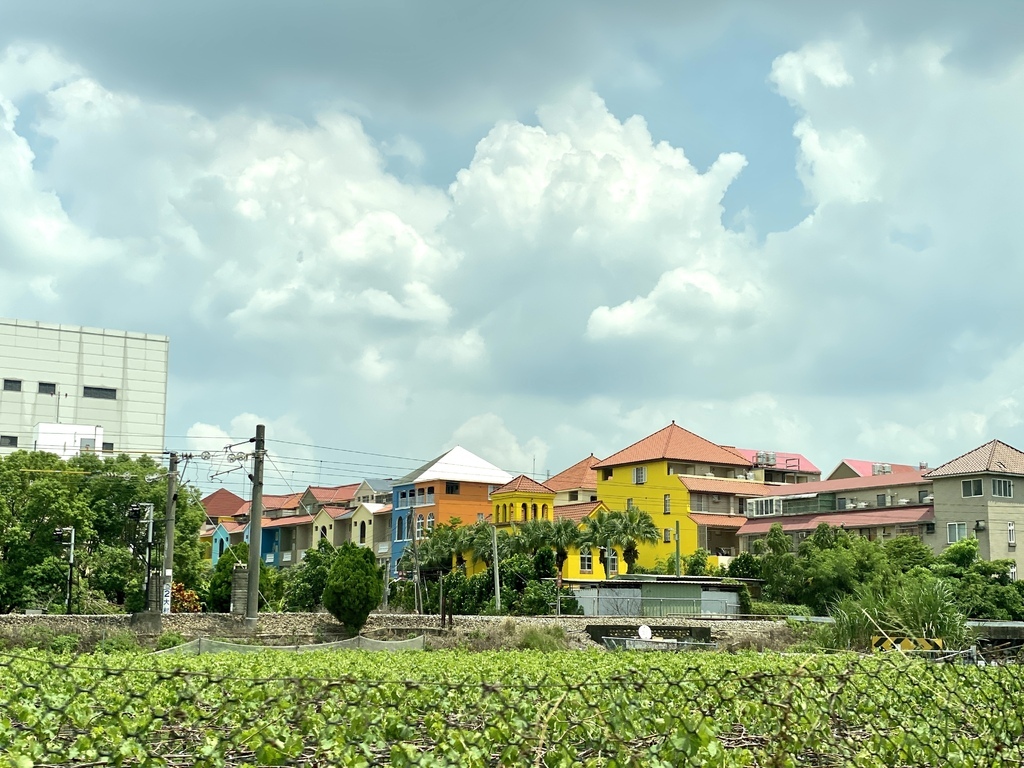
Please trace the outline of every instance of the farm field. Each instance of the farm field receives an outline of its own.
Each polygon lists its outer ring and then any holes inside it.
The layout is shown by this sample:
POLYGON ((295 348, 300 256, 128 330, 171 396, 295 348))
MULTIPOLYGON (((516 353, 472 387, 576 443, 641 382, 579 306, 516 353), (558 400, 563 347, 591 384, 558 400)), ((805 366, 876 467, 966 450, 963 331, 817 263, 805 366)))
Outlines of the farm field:
POLYGON ((1021 666, 977 667, 928 663, 899 656, 809 656, 509 651, 488 653, 444 652, 371 653, 351 650, 302 654, 269 651, 259 654, 215 654, 191 657, 104 654, 61 657, 39 652, 0 655, 0 766, 97 765, 153 766, 342 765, 749 766, 825 765, 890 766, 1016 766, 1024 759, 1021 666))

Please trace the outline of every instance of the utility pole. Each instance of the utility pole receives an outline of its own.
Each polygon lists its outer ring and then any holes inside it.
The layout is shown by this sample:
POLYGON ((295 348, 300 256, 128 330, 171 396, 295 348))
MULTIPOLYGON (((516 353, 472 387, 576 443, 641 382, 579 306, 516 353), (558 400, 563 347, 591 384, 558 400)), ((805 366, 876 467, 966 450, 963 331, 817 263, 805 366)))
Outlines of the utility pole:
POLYGON ((175 520, 177 493, 177 474, 178 458, 177 453, 171 451, 169 459, 168 486, 165 516, 165 538, 162 589, 162 614, 171 614, 171 598, 173 579, 173 555, 175 520))
POLYGON ((681 577, 681 564, 680 523, 677 519, 675 523, 675 543, 676 569, 676 576, 681 577))
POLYGON ((250 478, 252 482, 252 496, 249 529, 249 539, 246 626, 251 629, 255 629, 258 617, 259 595, 259 582, 261 562, 261 553, 263 497, 263 471, 265 448, 265 425, 259 424, 256 428, 254 460, 254 470, 250 478))
POLYGON ((492 555, 494 574, 495 605, 496 611, 500 613, 501 606, 499 568, 497 539, 497 530, 496 526, 492 526, 492 555))
POLYGON ((68 578, 67 611, 68 616, 72 613, 72 599, 73 583, 74 561, 75 535, 75 529, 72 525, 70 529, 69 563, 68 578))

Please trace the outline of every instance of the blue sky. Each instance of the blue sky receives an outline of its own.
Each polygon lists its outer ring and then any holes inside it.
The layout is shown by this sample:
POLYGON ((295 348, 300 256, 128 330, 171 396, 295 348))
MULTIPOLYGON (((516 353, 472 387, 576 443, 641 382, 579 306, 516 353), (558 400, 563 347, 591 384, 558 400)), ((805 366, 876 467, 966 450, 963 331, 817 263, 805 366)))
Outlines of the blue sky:
MULTIPOLYGON (((811 2, 694 4, 585 2, 498 4, 389 2, 199 3, 152 6, 114 0, 90 6, 27 0, 0 9, 0 316, 167 333, 171 338, 167 444, 178 450, 218 449, 262 421, 281 443, 272 480, 281 489, 398 473, 458 442, 510 471, 557 472, 591 452, 607 455, 673 420, 719 443, 804 453, 826 470, 844 457, 908 463, 947 460, 994 437, 1024 447, 1019 241, 1024 103, 1023 7, 1018 3, 866 2, 835 9, 811 2)), ((206 485, 220 463, 193 461, 190 480, 206 485)))

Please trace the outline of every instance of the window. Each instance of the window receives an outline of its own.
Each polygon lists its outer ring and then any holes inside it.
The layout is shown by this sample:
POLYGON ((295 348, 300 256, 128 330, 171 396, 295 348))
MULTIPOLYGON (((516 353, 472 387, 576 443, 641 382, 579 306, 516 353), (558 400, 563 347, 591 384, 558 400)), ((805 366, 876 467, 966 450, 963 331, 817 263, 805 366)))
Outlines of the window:
POLYGON ((579 500, 579 491, 570 491, 568 495, 568 500, 574 502, 579 500))
POLYGON ((419 505, 425 505, 425 488, 421 488, 416 491, 416 503, 419 505))
POLYGON ((672 530, 666 527, 663 531, 663 543, 671 543, 672 539, 672 530))
POLYGON ((610 469, 602 469, 602 479, 607 481, 613 479, 613 470, 609 468, 610 469))
POLYGON ((980 478, 962 480, 962 498, 979 497, 983 495, 982 482, 980 478))
POLYGON ((359 540, 361 544, 365 544, 366 540, 366 522, 361 520, 359 531, 359 540))
POLYGON ((1017 577, 1017 568, 1016 564, 1010 565, 1009 573, 1009 577, 1011 582, 1016 581, 1017 577))
POLYGON ((705 494, 695 494, 690 495, 690 511, 704 512, 708 511, 708 496, 705 494))
POLYGON ((772 498, 763 498, 759 499, 748 499, 746 505, 746 511, 748 515, 757 517, 777 514, 779 510, 779 500, 772 498))
POLYGON ((102 448, 103 452, 108 453, 112 453, 114 450, 114 444, 111 442, 102 442, 102 448))
POLYGON ((401 491, 399 497, 398 508, 404 508, 408 505, 407 496, 407 491, 401 491))
POLYGON ((319 538, 322 539, 326 539, 328 534, 326 526, 321 526, 319 529, 319 538))
POLYGON ((38 393, 48 395, 56 395, 56 384, 52 383, 40 382, 38 386, 38 393))
POLYGON ((876 497, 876 506, 882 507, 887 505, 887 494, 878 494, 876 497))
POLYGON ((663 514, 667 515, 671 514, 671 495, 666 493, 663 497, 663 514))
POLYGON ((83 391, 83 397, 88 398, 114 400, 116 400, 117 390, 112 388, 84 386, 83 391))
POLYGON ((421 514, 416 516, 416 524, 415 533, 417 538, 422 538, 424 534, 424 516, 421 514))
POLYGON ((673 463, 669 462, 667 466, 668 468, 668 474, 673 475, 694 475, 694 465, 673 463))
POLYGON ((926 503, 928 495, 930 495, 928 489, 923 489, 918 491, 918 503, 926 503))
POLYGON ((640 485, 645 483, 647 478, 647 468, 643 466, 634 467, 633 472, 633 478, 634 484, 640 485))
POLYGON ((522 516, 521 519, 524 523, 528 518, 528 507, 526 503, 521 503, 521 512, 522 516))
POLYGON ((836 505, 837 511, 845 511, 848 507, 848 499, 844 498, 837 498, 837 503, 836 505))
POLYGON ((3 391, 18 392, 22 391, 22 384, 21 380, 9 379, 4 379, 3 384, 3 391))
POLYGON ((607 552, 607 561, 605 564, 608 569, 608 576, 614 575, 618 573, 618 556, 617 552, 614 548, 610 548, 607 552))
POLYGON ((1008 545, 1015 546, 1015 524, 1012 520, 1007 523, 1007 537, 1008 545))
POLYGON ((543 504, 541 510, 541 519, 545 520, 549 520, 548 510, 548 506, 545 504, 543 504))
POLYGON ((435 517, 433 512, 427 514, 427 527, 428 531, 432 531, 434 529, 435 517))
POLYGON ((12 436, 0 435, 0 447, 11 448, 18 448, 18 436, 12 436))
POLYGON ((531 520, 538 520, 538 508, 537 504, 531 504, 531 520))
POLYGON ((446 484, 446 494, 451 495, 460 495, 460 485, 458 482, 454 482, 448 481, 446 484))
POLYGON ((404 539, 404 518, 400 516, 398 519, 397 523, 395 540, 400 541, 404 539))
POLYGON ((1012 498, 1013 494, 1012 480, 997 478, 992 480, 992 495, 995 497, 1012 498))
POLYGON ((427 488, 426 503, 429 505, 434 503, 434 486, 428 486, 427 488))
POLYGON ((477 522, 483 522, 485 517, 483 512, 478 512, 477 515, 477 522))
POLYGON ((633 498, 627 498, 626 501, 626 510, 630 509, 634 507, 634 503, 633 498))
POLYGON ((967 538, 967 525, 964 521, 959 523, 947 523, 947 543, 952 544, 967 538))
POLYGON ((590 549, 582 549, 580 552, 580 573, 592 573, 593 569, 592 553, 590 549))

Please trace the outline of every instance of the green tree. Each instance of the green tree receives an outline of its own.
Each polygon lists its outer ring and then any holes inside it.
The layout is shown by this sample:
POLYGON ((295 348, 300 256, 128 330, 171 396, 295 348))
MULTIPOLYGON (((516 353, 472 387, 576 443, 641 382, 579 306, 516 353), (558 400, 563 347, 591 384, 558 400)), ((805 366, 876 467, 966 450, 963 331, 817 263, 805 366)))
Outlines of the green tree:
POLYGON ((603 566, 607 561, 607 546, 614 546, 617 542, 617 529, 613 516, 603 510, 599 510, 584 519, 580 531, 578 545, 581 550, 590 549, 593 554, 597 554, 603 566))
POLYGON ((614 543, 622 548, 623 559, 626 563, 628 572, 632 572, 639 555, 638 544, 653 544, 659 541, 661 537, 661 532, 649 514, 635 507, 631 506, 622 512, 615 512, 610 515, 614 543))
POLYGON ((316 547, 308 549, 301 564, 286 571, 283 577, 283 604, 286 611, 302 611, 311 612, 317 610, 322 604, 322 597, 336 553, 335 548, 325 539, 316 547))
POLYGON ((529 520, 513 525, 514 535, 510 542, 512 553, 533 556, 541 549, 549 546, 552 525, 549 521, 541 520, 529 520))
POLYGON ((728 568, 728 577, 736 579, 762 579, 761 559, 749 552, 742 552, 731 561, 728 568))
POLYGON ((337 550, 334 562, 329 573, 322 599, 324 607, 353 634, 358 633, 363 627, 370 612, 380 604, 383 590, 381 571, 371 550, 345 541, 337 550))
MULTIPOLYGON (((232 576, 237 563, 240 567, 246 567, 248 562, 249 545, 243 541, 226 549, 219 558, 210 578, 207 593, 207 609, 212 612, 227 612, 230 608, 232 576)), ((260 596, 259 605, 261 609, 267 607, 279 597, 280 580, 277 574, 261 560, 259 584, 260 596)))
POLYGON ((879 545, 863 537, 823 523, 799 548, 799 556, 795 565, 795 583, 793 590, 795 601, 810 607, 819 615, 825 614, 830 605, 845 595, 852 594, 860 584, 883 584, 891 578, 892 570, 884 552, 879 545))
POLYGON ((935 562, 935 556, 930 547, 916 536, 901 535, 888 540, 883 546, 887 560, 894 570, 901 573, 906 573, 917 567, 929 568, 935 562))
POLYGON ((685 559, 685 574, 689 576, 704 576, 708 574, 708 560, 710 553, 705 549, 699 548, 692 554, 685 559))
POLYGON ((554 522, 550 530, 548 542, 555 552, 555 564, 560 582, 563 573, 564 565, 568 558, 569 551, 578 546, 580 539, 580 532, 578 527, 572 520, 562 519, 554 522))
POLYGON ((753 544, 754 554, 760 556, 763 578, 762 595, 765 600, 784 603, 797 601, 795 596, 798 590, 798 578, 796 574, 797 563, 796 556, 792 551, 792 541, 780 524, 774 523, 764 539, 756 540, 753 544))

